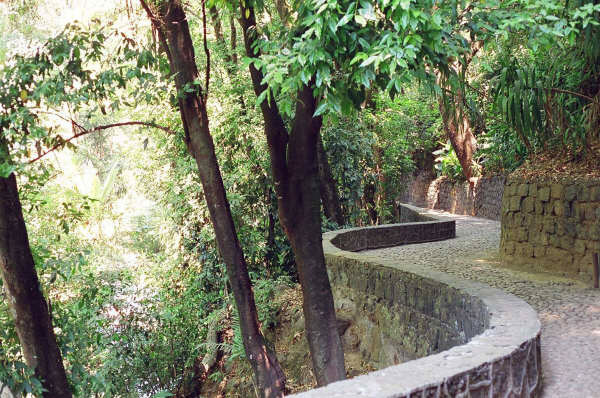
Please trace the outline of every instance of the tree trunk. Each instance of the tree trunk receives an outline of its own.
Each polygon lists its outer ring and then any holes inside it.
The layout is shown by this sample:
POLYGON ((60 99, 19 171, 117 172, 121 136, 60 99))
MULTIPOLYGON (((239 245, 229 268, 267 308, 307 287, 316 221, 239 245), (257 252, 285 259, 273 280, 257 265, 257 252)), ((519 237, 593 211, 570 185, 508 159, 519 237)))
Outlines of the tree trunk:
POLYGON ((372 183, 368 182, 364 184, 363 193, 363 205, 367 212, 368 218, 369 216, 369 221, 371 225, 377 225, 377 221, 378 217, 377 207, 375 202, 376 186, 372 183))
POLYGON ((332 292, 327 273, 323 250, 320 211, 320 198, 317 157, 317 143, 320 134, 321 117, 313 117, 316 107, 316 102, 311 88, 306 86, 300 91, 296 107, 295 118, 288 146, 289 193, 284 197, 287 206, 280 206, 286 214, 284 228, 289 238, 294 252, 303 293, 303 307, 305 319, 305 327, 312 357, 313 368, 319 385, 325 385, 345 378, 344 356, 338 331, 332 292))
POLYGON ((384 151, 382 147, 376 144, 373 149, 374 156, 375 160, 375 165, 377 180, 375 199, 375 203, 376 209, 379 209, 379 214, 377 215, 376 224, 378 225, 387 222, 385 219, 386 215, 384 210, 385 208, 387 198, 386 197, 386 184, 383 161, 384 151))
MULTIPOLYGON (((469 181, 473 175, 472 164, 473 155, 476 149, 477 144, 470 118, 465 107, 465 94, 460 87, 456 92, 452 93, 447 97, 441 97, 439 100, 439 107, 443 122, 445 131, 458 158, 462 168, 464 177, 469 181)), ((483 41, 470 41, 470 53, 467 53, 462 63, 457 59, 449 65, 457 75, 465 75, 468 67, 473 58, 482 47, 483 41)), ((439 70, 437 73, 437 81, 440 87, 450 89, 445 77, 439 70)))
MULTIPOLYGON (((217 43, 222 46, 224 54, 225 68, 231 84, 234 84, 237 71, 238 58, 236 53, 237 41, 237 35, 233 18, 230 19, 231 33, 230 37, 231 43, 229 50, 226 45, 222 30, 222 24, 218 9, 213 5, 209 10, 217 43)), ((238 98, 243 115, 246 113, 246 104, 243 95, 240 94, 238 98)))
POLYGON ((444 128, 463 170, 463 174, 468 181, 473 176, 472 167, 472 163, 473 155, 476 149, 476 141, 471 124, 470 119, 465 110, 463 104, 463 92, 453 93, 453 98, 443 99, 439 99, 439 106, 442 117, 444 128), (447 103, 452 100, 452 104, 447 103))
MULTIPOLYGON (((294 125, 289 136, 275 101, 263 101, 260 106, 263 116, 278 204, 280 222, 291 243, 295 257, 303 293, 303 307, 305 318, 305 326, 315 374, 318 385, 322 386, 345 378, 344 356, 340 338, 338 332, 332 293, 326 269, 322 244, 320 213, 320 201, 317 158, 317 143, 321 126, 321 118, 312 118, 317 105, 310 87, 305 86, 299 91, 294 125)), ((256 31, 256 21, 253 8, 241 4, 240 8, 245 47, 247 56, 253 58, 259 57, 252 47, 256 31)), ((255 93, 258 97, 267 87, 263 82, 263 73, 250 64, 249 68, 255 93)))
POLYGON ((16 329, 27 365, 34 369, 36 378, 42 381, 42 386, 47 390, 42 396, 49 398, 68 398, 72 396, 68 383, 61 355, 54 333, 48 306, 41 290, 29 244, 28 236, 23 216, 15 175, 11 174, 8 178, 0 178, 0 268, 9 303, 13 313, 16 329))
POLYGON ((319 135, 317 142, 317 152, 318 168, 320 187, 320 194, 325 216, 331 221, 335 222, 340 226, 344 225, 345 223, 343 212, 340 203, 339 196, 336 184, 332 174, 330 166, 321 136, 319 135))
POLYGON ((271 273, 278 264, 276 246, 276 230, 275 232, 276 224, 275 215, 274 213, 276 208, 275 203, 272 199, 274 194, 271 186, 268 186, 265 180, 266 189, 265 190, 265 201, 267 205, 268 220, 266 241, 267 246, 266 251, 266 263, 268 275, 271 273))
POLYGON ((231 55, 233 64, 237 67, 238 63, 237 44, 237 32, 233 15, 231 15, 229 20, 230 24, 230 29, 231 55))
MULTIPOLYGON (((285 389, 285 377, 275 356, 267 347, 258 325, 257 313, 246 262, 238 239, 215 153, 213 140, 210 134, 206 109, 206 95, 199 86, 196 92, 186 94, 180 101, 180 110, 188 147, 197 164, 205 196, 214 228, 218 247, 223 258, 238 310, 243 341, 247 357, 254 371, 258 388, 264 398, 283 397, 285 389)), ((166 2, 158 10, 158 15, 142 0, 142 4, 161 35, 167 49, 171 70, 175 75, 176 86, 179 92, 183 92, 183 88, 195 81, 200 81, 195 58, 194 49, 185 14, 181 2, 177 0, 166 2)))

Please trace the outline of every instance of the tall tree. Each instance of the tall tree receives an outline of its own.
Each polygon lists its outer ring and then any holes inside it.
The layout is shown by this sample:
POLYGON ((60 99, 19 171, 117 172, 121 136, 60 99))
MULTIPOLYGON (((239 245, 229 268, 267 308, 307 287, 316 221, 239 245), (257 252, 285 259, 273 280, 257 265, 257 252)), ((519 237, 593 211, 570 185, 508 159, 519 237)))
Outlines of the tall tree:
MULTIPOLYGON (((275 100, 261 102, 261 109, 271 160, 271 167, 277 196, 280 223, 291 244, 294 253, 303 294, 303 306, 306 334, 310 349, 314 372, 319 385, 325 385, 345 378, 344 354, 338 331, 332 292, 326 269, 321 236, 320 197, 317 155, 317 144, 320 139, 321 117, 314 117, 317 106, 317 102, 313 94, 313 85, 309 83, 300 88, 297 94, 296 110, 292 128, 289 134, 275 100)), ((247 56, 256 60, 260 54, 254 49, 257 27, 254 8, 243 0, 240 4, 241 22, 247 56)), ((260 98, 270 88, 264 83, 263 72, 250 63, 250 72, 255 94, 260 98)))
MULTIPOLYGON (((437 84, 445 90, 443 94, 439 96, 439 107, 443 122, 444 129, 460 163, 462 168, 464 177, 469 181, 473 176, 472 163, 474 154, 477 148, 477 141, 474 133, 474 129, 466 102, 466 94, 463 82, 457 82, 454 89, 448 81, 448 75, 439 70, 437 73, 437 84)), ((467 69, 476 55, 483 46, 483 40, 473 40, 465 38, 465 42, 468 43, 469 49, 462 57, 452 59, 448 64, 452 76, 456 76, 465 81, 466 79, 467 69)))
POLYGON ((436 2, 428 0, 385 1, 366 1, 340 0, 336 1, 308 0, 297 3, 294 23, 281 34, 282 42, 274 41, 272 32, 259 33, 255 9, 261 3, 249 0, 239 0, 240 16, 247 56, 253 61, 249 65, 254 90, 260 104, 271 158, 271 167, 278 199, 280 221, 294 251, 303 292, 307 334, 317 381, 320 385, 344 378, 343 352, 336 332, 333 300, 327 276, 321 242, 318 194, 317 146, 322 114, 347 112, 364 102, 367 90, 376 85, 394 95, 401 93, 403 84, 417 79, 433 81, 432 69, 446 66, 449 57, 461 52, 462 42, 451 35, 448 28, 450 20, 455 20, 456 2, 436 2), (295 114, 289 133, 284 123, 276 99, 291 97, 295 98, 295 114))
MULTIPOLYGON (((210 132, 206 104, 208 87, 202 88, 198 82, 202 80, 196 64, 194 49, 183 5, 180 0, 161 1, 156 6, 142 0, 141 5, 147 12, 167 54, 171 69, 179 95, 179 108, 185 133, 186 144, 191 155, 195 158, 214 229, 218 246, 227 268, 227 272, 238 310, 243 341, 247 357, 255 373, 257 384, 262 396, 269 398, 283 396, 285 388, 285 380, 283 372, 273 352, 268 349, 259 328, 257 313, 246 262, 237 235, 215 153, 214 144, 210 132)), ((206 82, 210 79, 207 71, 206 82)))
MULTIPOLYGON (((13 172, 6 178, 0 176, 0 269, 9 304, 12 309, 17 333, 21 344, 22 352, 28 366, 34 369, 35 375, 42 383, 44 390, 43 396, 49 398, 70 398, 72 394, 68 383, 61 355, 53 329, 51 315, 36 272, 20 201, 15 174, 13 172)), ((8 147, 3 137, 3 130, 0 128, 0 163, 4 163, 8 158, 8 147)))

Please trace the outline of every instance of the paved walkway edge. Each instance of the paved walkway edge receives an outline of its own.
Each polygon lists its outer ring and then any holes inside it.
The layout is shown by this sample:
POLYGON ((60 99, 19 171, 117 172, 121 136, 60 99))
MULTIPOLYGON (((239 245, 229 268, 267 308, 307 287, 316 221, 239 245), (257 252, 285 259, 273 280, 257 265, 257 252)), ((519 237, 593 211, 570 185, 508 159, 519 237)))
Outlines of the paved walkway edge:
MULTIPOLYGON (((323 234, 323 244, 328 266, 343 264, 364 266, 365 272, 383 267, 390 273, 411 274, 448 290, 456 290, 464 295, 465 303, 481 301, 487 309, 485 323, 487 328, 464 344, 439 353, 312 390, 292 396, 299 398, 334 398, 338 397, 353 398, 388 398, 461 397, 468 398, 487 397, 537 397, 541 395, 542 379, 540 344, 540 322, 536 313, 527 303, 515 296, 494 288, 429 269, 413 266, 371 256, 367 253, 346 251, 353 250, 347 235, 344 240, 344 251, 331 243, 341 234, 348 234, 348 229, 323 234)), ((369 284, 353 282, 370 278, 365 274, 358 278, 341 278, 353 288, 368 289, 369 284)), ((369 227, 370 235, 379 228, 381 232, 389 235, 391 225, 379 227, 369 227)), ((425 210, 407 206, 411 211, 420 212, 425 210)), ((419 229, 419 222, 413 222, 414 227, 419 229)), ((361 228, 350 230, 360 234, 361 228)), ((469 313, 469 308, 464 308, 465 313, 469 313)), ((377 290, 373 286, 370 294, 377 290)), ((358 239, 363 245, 365 239, 358 239)), ((392 247, 398 243, 389 242, 392 247)), ((439 221, 449 221, 440 217, 439 221)), ((430 218, 432 214, 422 215, 430 218)), ((412 298, 413 303, 420 301, 412 298)), ((475 308, 472 313, 479 312, 475 308)))

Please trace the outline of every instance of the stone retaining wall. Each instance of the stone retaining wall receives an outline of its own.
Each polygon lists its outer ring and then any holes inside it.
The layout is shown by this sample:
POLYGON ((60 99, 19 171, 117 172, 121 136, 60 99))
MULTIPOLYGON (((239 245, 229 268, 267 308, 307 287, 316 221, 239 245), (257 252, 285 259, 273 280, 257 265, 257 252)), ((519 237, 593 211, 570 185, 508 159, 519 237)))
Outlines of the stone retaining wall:
POLYGON ((379 226, 347 229, 339 233, 333 238, 332 242, 335 246, 344 250, 355 251, 380 248, 406 244, 427 242, 447 239, 455 237, 455 220, 435 220, 429 217, 423 215, 407 206, 400 207, 400 216, 401 224, 381 225, 379 226))
MULTIPOLYGON (((343 241, 349 251, 370 248, 363 238, 363 228, 331 232, 324 235, 324 250, 337 303, 342 311, 348 298, 359 301, 358 310, 368 310, 359 317, 369 323, 370 340, 379 341, 384 349, 371 349, 378 354, 368 358, 380 370, 293 396, 300 398, 352 398, 495 397, 513 396, 524 397, 538 397, 541 390, 540 324, 533 309, 523 301, 499 290, 412 265, 402 265, 361 252, 345 251, 334 245, 340 235, 346 235, 343 241)), ((423 232, 416 222, 404 226, 420 231, 415 236, 423 232)), ((388 235, 390 226, 385 226, 378 232, 388 235)), ((424 223, 448 223, 447 218, 424 223)), ((374 234, 378 228, 370 228, 368 234, 374 234)), ((377 248, 383 239, 374 239, 377 248)), ((410 211, 419 213, 419 209, 408 207, 410 211)), ((388 246, 398 244, 388 239, 388 246)))
POLYGON ((422 172, 415 176, 404 179, 401 183, 407 187, 399 200, 428 208, 442 210, 457 214, 463 214, 497 220, 501 219, 501 209, 505 178, 504 176, 483 177, 473 179, 473 185, 466 181, 460 182, 455 182, 443 177, 435 179, 430 173, 422 172))
POLYGON ((600 252, 600 180, 585 180, 579 181, 567 180, 557 181, 541 180, 530 182, 519 178, 511 177, 507 180, 502 209, 502 228, 500 252, 506 262, 524 265, 534 269, 540 269, 554 272, 588 281, 592 279, 592 254, 600 252))

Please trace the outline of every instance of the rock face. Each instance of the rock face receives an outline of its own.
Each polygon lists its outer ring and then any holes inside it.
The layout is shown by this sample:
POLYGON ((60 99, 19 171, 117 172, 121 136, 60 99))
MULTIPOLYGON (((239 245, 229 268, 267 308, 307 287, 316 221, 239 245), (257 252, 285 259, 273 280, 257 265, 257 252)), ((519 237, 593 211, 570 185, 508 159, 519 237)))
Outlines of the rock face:
POLYGON ((502 227, 500 252, 505 262, 523 265, 533 269, 549 271, 587 281, 592 279, 593 253, 600 253, 600 180, 587 180, 574 182, 573 180, 551 181, 547 180, 529 181, 514 177, 508 177, 502 203, 502 227))

